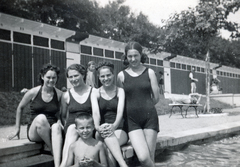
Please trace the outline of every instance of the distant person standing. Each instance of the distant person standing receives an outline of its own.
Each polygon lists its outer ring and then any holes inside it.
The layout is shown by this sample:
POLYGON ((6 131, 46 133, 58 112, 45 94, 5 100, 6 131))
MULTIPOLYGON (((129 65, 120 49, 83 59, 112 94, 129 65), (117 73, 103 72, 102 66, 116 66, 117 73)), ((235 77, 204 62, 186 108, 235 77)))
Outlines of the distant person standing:
POLYGON ((89 63, 88 61, 88 66, 86 78, 86 85, 88 85, 92 87, 96 87, 95 76, 95 62, 94 61, 90 61, 89 63))
POLYGON ((198 82, 198 79, 194 78, 195 76, 195 69, 193 66, 192 69, 190 73, 189 72, 189 77, 191 80, 191 93, 196 93, 196 82, 198 82))
POLYGON ((158 84, 159 84, 159 92, 160 94, 164 94, 164 76, 162 71, 159 71, 160 76, 158 84))
POLYGON ((217 72, 216 69, 214 69, 212 70, 213 76, 213 77, 211 81, 211 93, 218 93, 219 89, 220 91, 219 84, 221 82, 218 78, 217 76, 217 72))

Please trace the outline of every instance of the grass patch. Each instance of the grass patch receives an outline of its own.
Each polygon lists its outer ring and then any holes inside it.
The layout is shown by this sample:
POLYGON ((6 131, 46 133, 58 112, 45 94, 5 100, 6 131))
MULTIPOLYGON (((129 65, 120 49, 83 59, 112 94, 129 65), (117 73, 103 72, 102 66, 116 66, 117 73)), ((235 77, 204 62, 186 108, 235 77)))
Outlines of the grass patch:
MULTIPOLYGON (((16 111, 17 107, 23 96, 21 93, 17 92, 0 92, 0 102, 1 100, 0 107, 0 126, 9 125, 14 125, 15 123, 16 115, 16 111)), ((170 108, 168 105, 171 101, 167 99, 165 99, 163 95, 160 95, 160 99, 158 105, 157 103, 156 108, 159 116, 160 115, 169 114, 170 108)), ((21 125, 22 124, 26 124, 29 122, 30 118, 30 114, 29 107, 27 106, 22 113, 21 125)), ((230 105, 216 101, 211 99, 211 108, 221 108, 223 109, 232 108, 230 105)), ((206 101, 206 98, 202 97, 200 103, 204 105, 206 101)), ((203 108, 199 108, 200 110, 203 108)))
MULTIPOLYGON (((1 100, 0 107, 0 126, 9 125, 14 125, 15 123, 16 115, 16 111, 17 107, 23 96, 20 92, 0 92, 0 102, 1 100)), ((22 113, 21 122, 23 124, 27 124, 30 118, 30 112, 28 106, 27 106, 22 113)))

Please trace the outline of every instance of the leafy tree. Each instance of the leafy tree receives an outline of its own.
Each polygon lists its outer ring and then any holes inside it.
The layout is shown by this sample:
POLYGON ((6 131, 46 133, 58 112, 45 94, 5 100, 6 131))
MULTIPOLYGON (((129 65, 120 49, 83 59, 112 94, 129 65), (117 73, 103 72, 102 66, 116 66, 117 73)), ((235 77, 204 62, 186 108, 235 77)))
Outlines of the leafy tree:
POLYGON ((157 28, 156 26, 149 22, 148 17, 142 13, 140 13, 136 15, 130 12, 130 8, 127 6, 123 5, 124 0, 119 0, 117 1, 109 2, 105 7, 101 9, 101 15, 103 20, 102 23, 102 28, 103 32, 101 35, 105 37, 124 42, 127 42, 133 40, 138 42, 142 44, 143 46, 148 47, 150 46, 149 42, 156 42, 157 40, 157 36, 160 32, 160 28, 157 28))
POLYGON ((122 3, 125 1, 121 0, 123 1, 117 1, 109 2, 104 8, 100 9, 100 13, 102 18, 102 34, 100 34, 104 37, 109 38, 120 41, 125 41, 125 38, 128 37, 131 31, 131 24, 129 24, 129 18, 128 20, 130 13, 130 8, 127 6, 122 5, 122 3))
POLYGON ((155 48, 161 51, 163 47, 163 49, 168 52, 195 58, 201 59, 203 60, 208 49, 211 51, 213 51, 212 45, 216 42, 214 37, 219 36, 219 29, 225 29, 232 32, 231 38, 235 38, 239 37, 238 24, 228 21, 227 18, 230 13, 236 12, 239 8, 240 4, 239 0, 202 0, 199 5, 194 8, 190 8, 180 13, 174 13, 166 22, 166 26, 163 27, 165 33, 159 35, 159 39, 156 45, 161 49, 155 48))
POLYGON ((92 34, 100 34, 101 30, 99 24, 100 26, 100 19, 98 11, 98 5, 95 1, 85 0, 1 0, 1 4, 0 11, 5 13, 32 20, 41 22, 60 27, 78 31, 91 33, 92 34))

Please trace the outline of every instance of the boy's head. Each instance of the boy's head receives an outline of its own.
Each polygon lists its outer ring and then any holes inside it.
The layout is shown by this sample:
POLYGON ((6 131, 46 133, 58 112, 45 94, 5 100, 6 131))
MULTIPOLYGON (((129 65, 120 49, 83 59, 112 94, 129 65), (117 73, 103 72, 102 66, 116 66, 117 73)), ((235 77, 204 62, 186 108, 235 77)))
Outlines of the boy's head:
POLYGON ((83 112, 85 113, 80 113, 75 119, 75 123, 77 132, 82 139, 87 139, 92 137, 94 129, 94 124, 93 119, 91 115, 92 114, 87 113, 83 112))

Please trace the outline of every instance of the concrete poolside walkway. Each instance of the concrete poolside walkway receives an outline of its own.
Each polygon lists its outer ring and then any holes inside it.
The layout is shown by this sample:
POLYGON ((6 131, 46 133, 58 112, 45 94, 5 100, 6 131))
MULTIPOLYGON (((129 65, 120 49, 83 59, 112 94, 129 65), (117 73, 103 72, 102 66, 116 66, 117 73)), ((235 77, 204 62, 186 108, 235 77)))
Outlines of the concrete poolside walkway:
MULTIPOLYGON (((235 108, 231 109, 227 109, 223 110, 223 114, 199 114, 199 118, 197 118, 194 112, 188 112, 187 118, 182 118, 182 117, 178 111, 169 118, 169 115, 160 115, 159 117, 160 131, 158 135, 158 139, 164 136, 173 137, 175 136, 175 134, 183 133, 186 131, 200 131, 200 129, 209 128, 213 126, 217 126, 221 127, 225 124, 228 128, 230 122, 231 123, 236 122, 236 126, 238 126, 237 124, 238 122, 240 127, 240 108, 235 108)), ((2 126, 4 127, 0 127, 0 149, 4 144, 5 146, 14 142, 14 143, 18 141, 16 138, 11 141, 7 140, 7 136, 12 132, 14 131, 14 126, 2 126)), ((23 125, 22 127, 21 125, 20 139, 22 140, 27 139, 26 130, 27 125, 23 125)))
MULTIPOLYGON (((178 111, 169 118, 169 115, 160 115, 159 117, 160 131, 158 135, 157 144, 157 151, 155 152, 160 152, 164 149, 169 147, 176 146, 190 142, 195 141, 202 140, 214 137, 221 135, 222 136, 226 135, 230 133, 235 133, 240 132, 240 108, 235 108, 231 109, 227 109, 223 110, 223 114, 199 114, 199 118, 196 117, 195 112, 192 111, 188 112, 187 118, 182 118, 181 114, 178 111)), ((0 127, 0 149, 23 144, 27 142, 29 143, 26 133, 26 125, 21 127, 20 140, 14 139, 10 141, 6 138, 10 133, 14 131, 14 126, 10 126, 0 127)))

